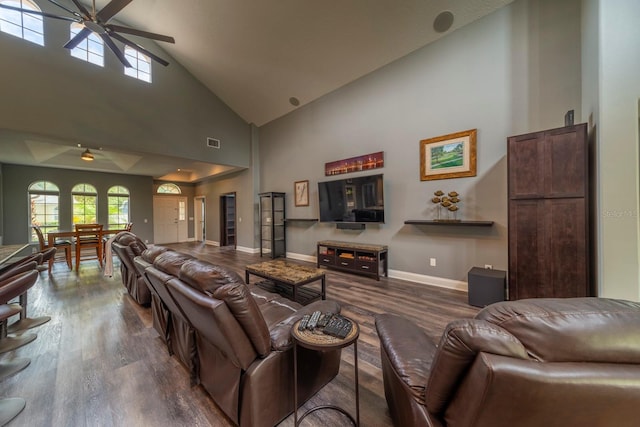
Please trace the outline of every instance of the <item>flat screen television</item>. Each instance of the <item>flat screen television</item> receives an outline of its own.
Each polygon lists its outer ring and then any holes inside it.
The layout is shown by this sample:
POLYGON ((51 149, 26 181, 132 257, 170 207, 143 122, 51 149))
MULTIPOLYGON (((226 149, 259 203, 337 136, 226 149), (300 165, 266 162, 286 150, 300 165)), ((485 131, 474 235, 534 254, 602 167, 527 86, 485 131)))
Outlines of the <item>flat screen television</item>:
POLYGON ((384 223, 384 209, 383 174, 372 175, 328 181, 318 183, 319 205, 320 222, 378 223, 384 223))

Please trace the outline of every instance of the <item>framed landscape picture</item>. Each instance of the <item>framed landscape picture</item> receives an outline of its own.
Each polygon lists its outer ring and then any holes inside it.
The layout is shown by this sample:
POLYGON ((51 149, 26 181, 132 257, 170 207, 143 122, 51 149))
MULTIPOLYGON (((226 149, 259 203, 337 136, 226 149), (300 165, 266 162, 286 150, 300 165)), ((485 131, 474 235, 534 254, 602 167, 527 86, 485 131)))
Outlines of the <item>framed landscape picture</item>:
POLYGON ((470 130, 423 140, 420 141, 420 154, 421 168, 420 172, 422 181, 476 176, 476 139, 477 129, 470 130))

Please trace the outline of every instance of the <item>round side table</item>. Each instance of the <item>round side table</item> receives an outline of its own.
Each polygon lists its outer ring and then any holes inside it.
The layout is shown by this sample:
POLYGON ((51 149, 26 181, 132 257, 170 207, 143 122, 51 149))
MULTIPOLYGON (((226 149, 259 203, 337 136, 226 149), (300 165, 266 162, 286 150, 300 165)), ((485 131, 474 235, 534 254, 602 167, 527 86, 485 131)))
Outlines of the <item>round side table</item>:
POLYGON ((332 409, 340 412, 350 419, 355 426, 359 427, 359 394, 358 371, 357 341, 359 336, 359 326, 354 320, 347 318, 352 324, 352 328, 349 334, 344 338, 340 338, 325 334, 320 330, 308 330, 298 331, 299 319, 292 327, 291 334, 293 339, 294 363, 294 425, 297 427, 302 420, 308 415, 316 411, 324 409, 332 409), (355 376, 354 375, 355 387, 355 401, 356 419, 343 408, 333 405, 323 405, 312 408, 307 411, 298 419, 298 390, 297 347, 300 346, 311 350, 322 351, 327 351, 334 350, 346 347, 353 343, 355 376))

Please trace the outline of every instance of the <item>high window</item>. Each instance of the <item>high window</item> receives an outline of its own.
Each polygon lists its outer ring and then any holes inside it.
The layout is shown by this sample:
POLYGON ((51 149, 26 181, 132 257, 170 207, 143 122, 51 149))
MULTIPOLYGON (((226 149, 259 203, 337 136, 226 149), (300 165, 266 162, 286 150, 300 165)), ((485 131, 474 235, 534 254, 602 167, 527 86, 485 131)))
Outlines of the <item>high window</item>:
POLYGON ((120 186, 113 186, 108 191, 108 229, 115 229, 124 228, 129 222, 129 202, 130 198, 129 191, 126 187, 120 186))
MULTIPOLYGON (((44 46, 43 26, 43 20, 42 16, 4 8, 0 8, 0 31, 16 36, 39 45, 44 46)), ((41 11, 37 4, 29 0, 0 0, 0 4, 7 6, 37 11, 41 11)))
POLYGON ((125 46, 124 55, 132 67, 125 67, 125 74, 132 77, 151 83, 151 61, 149 57, 128 46, 125 46))
MULTIPOLYGON (((59 218, 58 214, 59 206, 59 187, 53 183, 46 181, 38 181, 31 184, 28 188, 28 195, 30 203, 30 220, 31 224, 39 226, 45 235, 50 231, 59 229, 59 218)), ((36 235, 30 225, 29 231, 31 243, 38 240, 36 235)))
POLYGON ((74 224, 90 224, 97 223, 97 191, 93 185, 82 183, 84 184, 77 184, 72 190, 73 215, 72 222, 74 224))
MULTIPOLYGON (((70 52, 71 56, 75 57, 80 59, 104 67, 104 42, 98 35, 92 32, 89 36, 84 39, 74 48, 70 52)), ((72 39, 76 35, 85 27, 78 23, 72 23, 70 26, 70 35, 72 39)))
POLYGON ((158 187, 157 192, 159 194, 181 194, 181 190, 180 189, 176 184, 168 183, 167 184, 163 184, 158 187))

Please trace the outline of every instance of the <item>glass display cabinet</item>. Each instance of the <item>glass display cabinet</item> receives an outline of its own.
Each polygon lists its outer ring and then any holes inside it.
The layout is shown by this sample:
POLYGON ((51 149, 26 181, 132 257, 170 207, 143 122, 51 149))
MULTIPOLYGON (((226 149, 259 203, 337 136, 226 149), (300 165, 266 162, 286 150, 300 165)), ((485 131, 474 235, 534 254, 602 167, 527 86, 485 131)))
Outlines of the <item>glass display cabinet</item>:
POLYGON ((277 192, 267 192, 259 194, 260 200, 259 204, 260 212, 260 255, 274 258, 286 256, 285 214, 285 193, 277 192))

